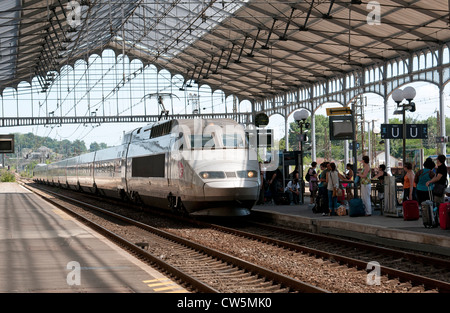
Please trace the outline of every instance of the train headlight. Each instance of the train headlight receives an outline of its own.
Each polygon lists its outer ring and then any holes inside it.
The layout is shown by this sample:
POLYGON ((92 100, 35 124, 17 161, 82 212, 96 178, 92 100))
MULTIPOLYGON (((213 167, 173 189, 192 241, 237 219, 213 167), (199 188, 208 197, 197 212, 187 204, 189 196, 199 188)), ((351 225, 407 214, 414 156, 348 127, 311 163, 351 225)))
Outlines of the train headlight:
POLYGON ((237 171, 237 176, 240 178, 256 178, 257 176, 257 172, 252 170, 248 171, 237 171))
POLYGON ((199 174, 202 179, 221 179, 225 178, 225 174, 224 172, 216 171, 206 171, 204 172, 200 172, 199 174))

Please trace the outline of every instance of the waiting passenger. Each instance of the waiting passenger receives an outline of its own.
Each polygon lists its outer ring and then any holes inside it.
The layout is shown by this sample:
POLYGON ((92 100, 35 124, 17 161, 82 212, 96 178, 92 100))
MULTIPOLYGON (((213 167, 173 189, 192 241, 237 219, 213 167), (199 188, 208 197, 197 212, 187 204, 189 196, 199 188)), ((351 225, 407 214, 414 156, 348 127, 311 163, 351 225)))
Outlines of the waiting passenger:
POLYGON ((289 181, 285 189, 285 192, 288 194, 289 198, 290 205, 299 204, 300 200, 300 195, 299 197, 300 191, 300 187, 299 180, 295 178, 293 180, 289 181))
POLYGON ((378 193, 378 198, 381 200, 385 199, 384 198, 384 180, 385 176, 389 176, 388 175, 386 171, 386 166, 383 164, 381 164, 377 173, 374 177, 373 179, 375 180, 378 179, 376 186, 378 193))
POLYGON ((336 166, 334 162, 328 164, 328 171, 326 179, 327 185, 328 196, 329 204, 330 215, 336 215, 336 211, 338 207, 337 200, 337 195, 334 194, 334 189, 339 189, 339 174, 336 168, 336 166))
POLYGON ((320 168, 321 172, 318 176, 318 195, 316 199, 316 202, 314 212, 317 213, 322 213, 323 215, 327 215, 329 211, 328 202, 327 184, 326 182, 327 170, 327 166, 328 162, 324 162, 320 164, 320 168))
POLYGON ((403 191, 404 193, 403 197, 403 201, 410 200, 417 200, 416 195, 416 184, 414 181, 414 173, 412 169, 412 165, 410 162, 406 162, 404 166, 404 170, 406 171, 406 175, 404 177, 403 191))
POLYGON ((363 156, 362 161, 361 161, 363 165, 362 173, 358 173, 356 177, 359 177, 361 188, 361 200, 362 200, 365 207, 365 215, 367 216, 371 216, 372 212, 371 199, 371 176, 370 166, 369 164, 370 160, 368 156, 363 156))
POLYGON ((310 167, 307 173, 307 177, 310 178, 306 180, 309 182, 310 196, 310 204, 316 203, 315 202, 316 194, 318 190, 318 179, 317 174, 315 169, 317 165, 317 162, 312 162, 310 167))
POLYGON ((268 171, 267 181, 268 179, 269 188, 272 200, 277 204, 280 202, 280 196, 284 193, 283 186, 283 175, 281 171, 277 168, 275 171, 269 172, 268 171))
POLYGON ((319 196, 323 196, 327 197, 327 187, 326 178, 328 171, 327 167, 329 162, 324 162, 320 164, 320 167, 321 171, 318 178, 319 196))
POLYGON ((352 170, 353 166, 350 162, 346 166, 346 170, 344 175, 340 174, 339 173, 339 177, 342 183, 343 188, 345 188, 346 194, 346 200, 349 201, 353 198, 353 194, 352 190, 353 186, 353 175, 354 177, 353 168, 352 170))
MULTIPOLYGON (((416 190, 417 200, 420 204, 427 200, 431 200, 429 196, 428 186, 426 184, 427 182, 435 177, 435 173, 433 171, 436 165, 431 158, 427 158, 423 165, 423 169, 417 172, 415 176, 414 180, 416 184, 416 190)), ((431 189, 433 189, 434 185, 430 185, 431 189)))
POLYGON ((447 168, 445 163, 446 159, 446 155, 439 155, 436 161, 437 168, 436 172, 436 176, 432 179, 426 182, 427 187, 434 183, 435 184, 433 192, 434 200, 438 205, 445 201, 445 189, 448 184, 447 176, 448 176, 447 168))

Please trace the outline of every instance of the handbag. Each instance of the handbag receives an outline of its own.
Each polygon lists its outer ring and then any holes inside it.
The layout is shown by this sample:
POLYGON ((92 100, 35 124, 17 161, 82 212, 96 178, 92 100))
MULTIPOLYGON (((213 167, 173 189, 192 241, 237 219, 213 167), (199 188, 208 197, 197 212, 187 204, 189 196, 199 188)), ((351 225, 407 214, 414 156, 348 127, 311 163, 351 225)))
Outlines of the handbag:
POLYGON ((342 195, 342 189, 338 188, 333 188, 333 197, 341 197, 342 195))
POLYGON ((443 195, 446 188, 446 186, 441 184, 438 184, 436 183, 433 189, 433 195, 438 197, 442 197, 442 195, 443 195))
MULTIPOLYGON (((341 197, 342 195, 343 194, 341 189, 339 188, 337 188, 333 187, 333 195, 331 196, 336 197, 341 197)), ((333 186, 334 184, 331 173, 330 172, 330 176, 333 186)))

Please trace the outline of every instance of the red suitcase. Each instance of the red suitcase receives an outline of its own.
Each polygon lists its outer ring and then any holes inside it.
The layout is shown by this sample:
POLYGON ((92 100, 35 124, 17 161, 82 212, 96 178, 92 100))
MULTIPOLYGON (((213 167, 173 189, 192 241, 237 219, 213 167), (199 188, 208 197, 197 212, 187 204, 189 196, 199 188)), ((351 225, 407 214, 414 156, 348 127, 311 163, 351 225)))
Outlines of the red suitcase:
POLYGON ((450 227, 450 203, 448 202, 446 203, 441 203, 439 207, 439 221, 441 229, 449 229, 450 227))
POLYGON ((419 215, 419 205, 417 201, 415 200, 405 200, 407 201, 403 201, 403 214, 404 220, 418 220, 420 216, 419 215))

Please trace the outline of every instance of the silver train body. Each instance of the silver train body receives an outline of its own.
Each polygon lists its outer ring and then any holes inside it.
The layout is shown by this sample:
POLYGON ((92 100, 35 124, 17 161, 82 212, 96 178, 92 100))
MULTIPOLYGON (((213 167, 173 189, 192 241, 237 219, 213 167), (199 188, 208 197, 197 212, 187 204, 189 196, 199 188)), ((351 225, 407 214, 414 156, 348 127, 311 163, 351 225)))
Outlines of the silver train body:
POLYGON ((133 130, 125 135, 121 145, 74 157, 50 164, 38 164, 34 170, 34 181, 84 191, 128 199, 155 207, 182 211, 192 215, 229 216, 237 216, 248 215, 258 198, 261 183, 257 158, 251 157, 244 129, 234 121, 229 119, 206 120, 202 119, 174 119, 157 123, 133 130))

